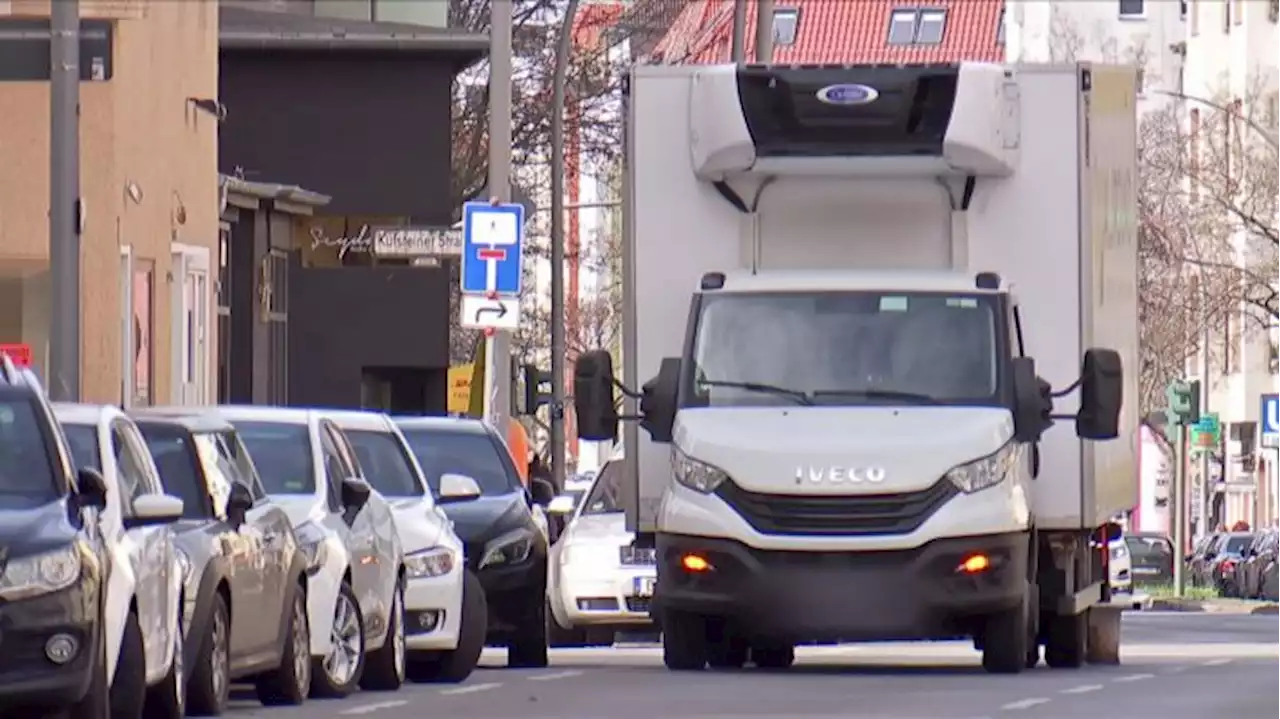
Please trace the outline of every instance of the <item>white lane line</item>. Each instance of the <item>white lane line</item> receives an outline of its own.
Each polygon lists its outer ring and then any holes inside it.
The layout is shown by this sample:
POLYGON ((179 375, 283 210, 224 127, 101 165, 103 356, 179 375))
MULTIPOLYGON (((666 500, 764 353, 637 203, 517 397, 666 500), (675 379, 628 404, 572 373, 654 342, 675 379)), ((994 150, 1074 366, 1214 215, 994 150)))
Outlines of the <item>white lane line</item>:
POLYGON ((1051 702, 1049 698, 1038 697, 1020 700, 1003 705, 1001 709, 1006 711, 1027 709, 1036 706, 1051 702))
POLYGON ((445 695, 458 695, 474 693, 491 690, 503 685, 500 683, 492 682, 490 683, 481 683, 460 687, 440 690, 438 694, 445 695))
POLYGON ((345 715, 359 715, 370 714, 385 709, 389 709, 407 705, 409 701, 401 700, 394 700, 368 704, 355 707, 341 711, 340 714, 345 715))
POLYGON ((1184 665, 1177 666, 1166 669, 1166 673, 1171 674, 1177 674, 1185 672, 1189 667, 1184 665))
POLYGON ((527 677, 531 681, 548 681, 569 678, 579 676, 584 673, 579 670, 568 670, 564 671, 527 677))
POLYGON ((1154 678, 1155 674, 1145 673, 1139 673, 1115 678, 1111 681, 1118 683, 1129 683, 1154 678))
POLYGON ((1065 694, 1083 694, 1098 691, 1104 688, 1102 684, 1086 684, 1061 690, 1060 693, 1065 694))
POLYGON ((1203 662, 1201 666, 1210 667, 1221 666, 1229 663, 1233 660, 1229 658, 1216 658, 1203 662))

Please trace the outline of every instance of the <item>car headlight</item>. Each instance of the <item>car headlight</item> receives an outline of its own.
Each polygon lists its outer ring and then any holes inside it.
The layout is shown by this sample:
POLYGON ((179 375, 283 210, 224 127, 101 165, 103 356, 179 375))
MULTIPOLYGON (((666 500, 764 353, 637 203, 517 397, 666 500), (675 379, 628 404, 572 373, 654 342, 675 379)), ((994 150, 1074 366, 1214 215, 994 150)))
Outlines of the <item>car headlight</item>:
POLYGON ((323 528, 312 522, 305 522, 297 527, 295 531, 298 541, 299 551, 303 554, 308 572, 315 572, 324 564, 327 559, 328 542, 326 542, 327 534, 323 528))
POLYGON ((81 572, 81 556, 76 545, 28 557, 12 559, 5 566, 0 581, 0 599, 15 600, 54 592, 67 588, 79 579, 81 572))
POLYGON ((408 578, 412 579, 448 575, 453 569, 456 562, 455 552, 446 547, 433 547, 406 556, 404 561, 408 578))
POLYGON ((688 456, 677 448, 672 447, 672 470, 675 481, 699 493, 708 494, 712 492, 721 484, 728 479, 728 475, 722 470, 714 466, 688 456))
POLYGON ((1110 556, 1112 560, 1117 560, 1126 559, 1128 554, 1126 546, 1121 545, 1120 545, 1110 547, 1110 556))
POLYGON ((183 550, 175 548, 174 554, 175 562, 179 570, 183 585, 184 585, 190 580, 192 571, 192 564, 190 558, 183 550))
POLYGON ((528 559, 532 552, 535 537, 533 533, 525 529, 519 529, 500 536, 487 544, 486 549, 479 566, 481 569, 491 566, 501 566, 518 564, 528 559))
POLYGON ((1002 482, 1015 470, 1022 455, 1022 446, 1011 441, 992 454, 953 468, 946 473, 945 477, 964 493, 974 493, 994 486, 1002 482))

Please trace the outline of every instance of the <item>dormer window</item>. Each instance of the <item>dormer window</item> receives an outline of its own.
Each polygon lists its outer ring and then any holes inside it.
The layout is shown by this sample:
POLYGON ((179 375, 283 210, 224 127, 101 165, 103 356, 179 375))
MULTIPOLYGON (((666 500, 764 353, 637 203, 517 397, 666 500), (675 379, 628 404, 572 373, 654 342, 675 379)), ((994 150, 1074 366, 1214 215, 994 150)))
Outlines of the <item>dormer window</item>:
POLYGON ((773 33, 775 45, 788 46, 795 44, 798 32, 799 8, 785 7, 787 8, 775 8, 773 18, 773 33))
POLYGON ((941 43, 945 35, 947 10, 942 8, 928 8, 924 9, 894 9, 891 14, 887 40, 888 44, 897 46, 912 45, 936 45, 941 43))

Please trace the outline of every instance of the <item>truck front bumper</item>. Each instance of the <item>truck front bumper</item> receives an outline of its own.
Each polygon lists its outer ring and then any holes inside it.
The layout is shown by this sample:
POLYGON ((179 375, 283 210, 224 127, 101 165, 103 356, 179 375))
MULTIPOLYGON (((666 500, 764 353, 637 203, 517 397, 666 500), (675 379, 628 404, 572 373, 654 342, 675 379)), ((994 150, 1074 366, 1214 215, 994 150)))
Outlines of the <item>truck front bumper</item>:
POLYGON ((1016 533, 938 539, 912 550, 856 552, 761 551, 731 540, 659 533, 657 537, 658 580, 653 601, 654 617, 660 622, 662 611, 677 610, 732 619, 748 635, 792 642, 939 639, 971 635, 981 616, 1015 606, 1026 589, 1030 534, 1016 533), (990 566, 980 571, 965 571, 961 566, 977 555, 987 558, 990 566), (687 555, 699 556, 711 566, 701 572, 684 568, 687 555))

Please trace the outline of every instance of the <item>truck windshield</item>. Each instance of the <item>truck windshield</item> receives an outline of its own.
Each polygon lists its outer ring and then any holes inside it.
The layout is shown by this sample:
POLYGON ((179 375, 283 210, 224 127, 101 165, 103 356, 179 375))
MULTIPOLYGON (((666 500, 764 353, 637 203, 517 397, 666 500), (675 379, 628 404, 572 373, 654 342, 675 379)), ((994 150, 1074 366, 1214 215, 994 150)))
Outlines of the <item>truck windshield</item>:
POLYGON ((992 405, 1000 402, 999 382, 998 299, 995 295, 910 292, 856 292, 719 294, 703 296, 692 349, 693 362, 685 392, 686 406, 882 405, 992 405))

